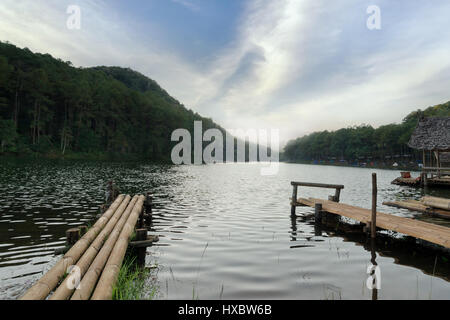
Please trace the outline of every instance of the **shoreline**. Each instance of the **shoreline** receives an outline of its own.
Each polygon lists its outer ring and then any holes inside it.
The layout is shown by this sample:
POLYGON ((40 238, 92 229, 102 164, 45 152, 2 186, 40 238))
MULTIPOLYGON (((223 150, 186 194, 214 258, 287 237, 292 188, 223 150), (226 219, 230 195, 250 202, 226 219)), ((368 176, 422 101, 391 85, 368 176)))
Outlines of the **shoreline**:
POLYGON ((418 167, 408 166, 400 166, 400 165, 396 167, 384 165, 354 165, 348 164, 332 163, 326 162, 318 163, 314 163, 311 161, 279 161, 283 163, 294 164, 299 164, 319 166, 323 166, 344 167, 354 168, 371 169, 379 169, 395 171, 402 171, 419 172, 422 170, 418 167))

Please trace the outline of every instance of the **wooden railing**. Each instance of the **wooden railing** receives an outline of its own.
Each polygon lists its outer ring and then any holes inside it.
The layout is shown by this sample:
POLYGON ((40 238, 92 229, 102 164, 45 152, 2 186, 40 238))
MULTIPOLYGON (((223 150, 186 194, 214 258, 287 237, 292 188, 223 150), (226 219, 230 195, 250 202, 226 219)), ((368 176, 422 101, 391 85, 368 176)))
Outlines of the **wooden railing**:
POLYGON ((335 195, 333 196, 329 196, 329 200, 335 202, 339 202, 340 200, 340 193, 343 188, 344 190, 344 185, 328 184, 319 183, 299 182, 290 182, 293 187, 293 192, 291 202, 291 214, 294 215, 296 210, 298 195, 298 188, 299 186, 310 187, 322 188, 335 189, 335 195))
POLYGON ((433 177, 436 176, 439 178, 444 175, 450 175, 450 168, 444 167, 423 167, 422 170, 422 174, 425 175, 425 178, 428 178, 428 174, 432 175, 431 176, 431 178, 435 178, 433 177))

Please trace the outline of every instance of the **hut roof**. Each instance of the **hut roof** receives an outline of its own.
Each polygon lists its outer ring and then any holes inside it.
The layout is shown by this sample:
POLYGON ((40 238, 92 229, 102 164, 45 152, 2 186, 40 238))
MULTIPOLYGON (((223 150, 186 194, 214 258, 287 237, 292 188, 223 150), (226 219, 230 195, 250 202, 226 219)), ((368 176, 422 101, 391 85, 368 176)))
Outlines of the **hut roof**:
POLYGON ((412 135, 408 144, 408 146, 415 149, 424 150, 429 150, 450 151, 450 117, 433 117, 429 118, 421 118, 418 123, 416 128, 412 135))

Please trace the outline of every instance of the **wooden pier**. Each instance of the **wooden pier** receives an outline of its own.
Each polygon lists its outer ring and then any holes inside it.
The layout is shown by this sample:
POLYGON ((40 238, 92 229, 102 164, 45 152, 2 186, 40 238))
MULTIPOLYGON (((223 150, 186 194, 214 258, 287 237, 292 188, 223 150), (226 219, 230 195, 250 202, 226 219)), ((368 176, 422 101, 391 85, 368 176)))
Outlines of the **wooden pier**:
POLYGON ((151 197, 140 195, 132 197, 128 195, 119 195, 115 200, 90 229, 84 228, 67 230, 67 239, 69 248, 60 261, 36 282, 20 299, 25 300, 111 300, 114 286, 117 280, 119 272, 127 250, 131 248, 137 254, 137 262, 141 265, 145 265, 146 248, 156 241, 157 237, 146 236, 148 232, 145 225, 151 219, 151 197), (129 240, 134 236, 133 242, 129 240))
POLYGON ((334 218, 345 217, 355 220, 367 226, 367 230, 381 229, 393 231, 438 245, 448 249, 450 246, 450 228, 408 218, 401 217, 388 214, 371 209, 366 209, 346 204, 339 203, 339 198, 335 196, 330 196, 329 200, 310 198, 297 198, 298 186, 333 188, 336 189, 336 193, 345 187, 338 185, 316 184, 297 182, 291 182, 294 190, 291 200, 292 209, 290 213, 295 214, 295 207, 300 206, 306 206, 315 208, 316 212, 316 223, 320 223, 323 215, 332 215, 334 218), (372 221, 376 216, 375 225, 371 225, 372 221))

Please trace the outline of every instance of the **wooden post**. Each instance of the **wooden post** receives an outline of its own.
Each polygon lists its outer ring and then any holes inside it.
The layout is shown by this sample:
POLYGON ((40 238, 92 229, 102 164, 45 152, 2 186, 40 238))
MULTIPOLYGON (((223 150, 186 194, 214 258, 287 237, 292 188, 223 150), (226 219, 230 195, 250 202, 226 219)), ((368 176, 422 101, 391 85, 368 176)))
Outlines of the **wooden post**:
POLYGON ((66 231, 66 241, 67 246, 73 246, 80 238, 80 229, 78 228, 73 228, 66 231))
MULTIPOLYGON (((143 267, 145 266, 145 262, 147 247, 140 247, 136 249, 137 255, 137 259, 136 261, 138 266, 143 267)), ((143 241, 147 240, 147 229, 137 229, 136 232, 136 241, 143 241)))
POLYGON ((441 172, 440 170, 441 166, 440 155, 440 151, 436 151, 437 161, 437 165, 438 169, 437 174, 438 172, 438 178, 441 178, 441 172))
POLYGON ((425 148, 423 151, 423 167, 422 168, 426 167, 426 157, 425 148))
POLYGON ((296 213, 296 204, 298 197, 297 192, 298 194, 298 187, 297 185, 293 185, 293 192, 291 202, 291 215, 295 215, 296 213))
POLYGON ((322 204, 320 203, 316 203, 315 206, 315 221, 316 225, 318 223, 320 224, 322 220, 322 204))
POLYGON ((80 237, 84 236, 88 231, 89 230, 87 226, 81 226, 79 229, 80 237))
POLYGON ((138 228, 143 228, 144 226, 144 215, 145 211, 143 207, 142 209, 139 216, 138 225, 137 223, 138 228))
POLYGON ((371 227, 371 236, 374 240, 376 236, 376 224, 377 204, 377 177, 376 173, 372 173, 372 208, 371 227))
POLYGON ((339 203, 340 201, 340 194, 341 190, 340 188, 336 188, 335 197, 334 203, 335 202, 339 203))
POLYGON ((151 225, 152 215, 152 198, 148 192, 146 195, 146 196, 144 204, 145 210, 145 216, 144 214, 145 220, 145 224, 146 226, 150 226, 151 225))

